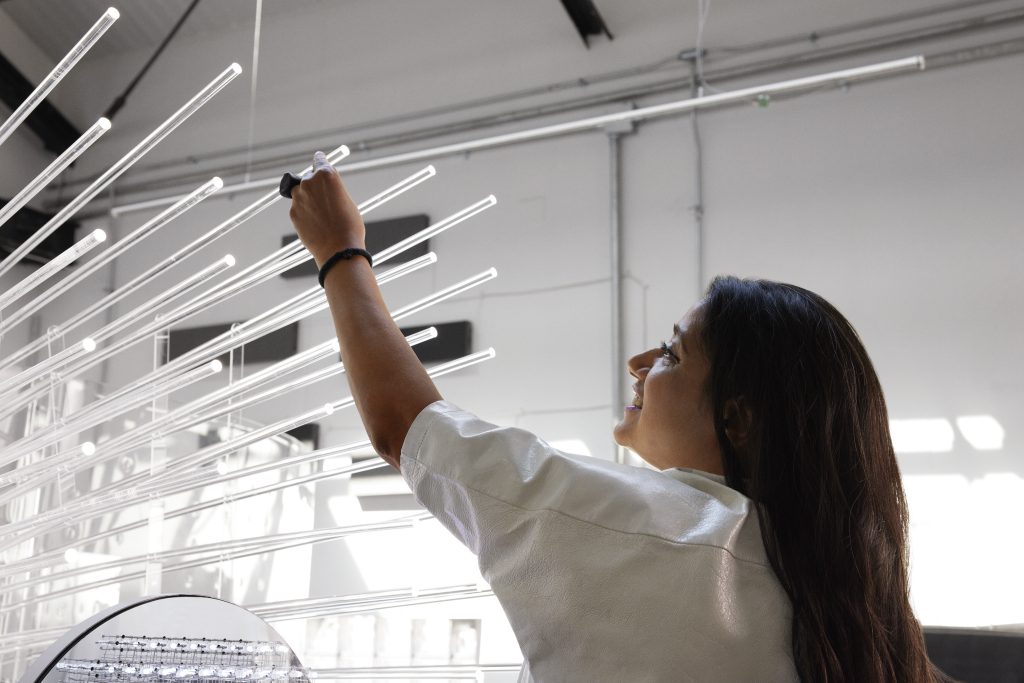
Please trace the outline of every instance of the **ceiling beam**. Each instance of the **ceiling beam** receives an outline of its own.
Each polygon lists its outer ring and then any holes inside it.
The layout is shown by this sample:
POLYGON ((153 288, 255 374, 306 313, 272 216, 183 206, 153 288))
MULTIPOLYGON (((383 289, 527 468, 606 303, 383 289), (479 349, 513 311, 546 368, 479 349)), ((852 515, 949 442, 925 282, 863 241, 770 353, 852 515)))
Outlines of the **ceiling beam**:
MULTIPOLYGON (((43 100, 34 111, 29 114, 25 121, 29 129, 40 139, 47 150, 55 154, 60 154, 78 139, 82 133, 48 100, 43 100)), ((0 99, 14 112, 33 92, 34 86, 17 68, 17 67, 0 52, 0 99)))

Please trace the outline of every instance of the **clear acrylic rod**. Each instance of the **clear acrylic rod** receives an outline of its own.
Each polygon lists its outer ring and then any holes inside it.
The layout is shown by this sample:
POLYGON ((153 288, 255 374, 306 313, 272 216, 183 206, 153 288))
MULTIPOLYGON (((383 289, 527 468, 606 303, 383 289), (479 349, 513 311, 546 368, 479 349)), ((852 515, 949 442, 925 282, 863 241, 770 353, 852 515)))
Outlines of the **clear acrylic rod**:
MULTIPOLYGON (((260 259, 212 288, 197 305, 203 306, 210 302, 216 302, 222 299, 226 291, 239 292, 271 279, 312 258, 301 242, 295 240, 260 259), (246 284, 239 287, 238 283, 244 280, 246 284)), ((400 181, 356 206, 361 215, 365 215, 435 175, 436 171, 431 165, 400 181)), ((333 164, 335 160, 330 154, 327 159, 333 164)), ((345 151, 347 155, 347 147, 342 146, 345 151)))
MULTIPOLYGON (((24 371, 5 384, 0 396, 0 419, 4 419, 22 409, 28 402, 36 399, 51 389, 48 382, 42 382, 26 392, 17 393, 18 387, 41 379, 61 367, 60 376, 69 377, 86 370, 101 362, 107 356, 95 353, 97 346, 95 340, 91 337, 24 371)), ((190 277, 176 284, 174 288, 165 291, 95 333, 101 340, 111 336, 124 327, 129 327, 139 319, 152 313, 153 309, 177 297, 185 295, 233 264, 233 258, 228 255, 190 277)), ((0 455, 0 459, 12 452, 29 439, 35 440, 46 434, 47 430, 57 428, 53 426, 8 445, 0 455)), ((88 410, 97 404, 103 405, 101 400, 81 409, 88 410)))
POLYGON ((24 296, 66 267, 91 251, 106 240, 106 233, 101 229, 95 229, 88 235, 0 294, 0 308, 6 307, 12 302, 24 296))
MULTIPOLYGON (((150 441, 193 426, 211 421, 228 414, 280 396, 287 392, 308 386, 343 373, 345 368, 340 362, 272 386, 241 398, 237 397, 253 389, 253 384, 245 381, 230 385, 179 408, 158 419, 140 426, 104 443, 101 456, 105 460, 121 455, 150 441)), ((437 328, 431 327, 405 337, 412 347, 437 337, 437 328)), ((64 458, 63 454, 57 454, 26 468, 45 463, 46 467, 37 469, 48 469, 78 457, 64 458)), ((6 476, 0 475, 0 483, 7 481, 22 481, 25 477, 24 467, 6 476)), ((117 486, 122 487, 131 484, 134 480, 143 481, 149 474, 143 473, 117 482, 117 486)), ((333 354, 337 354, 337 341, 328 346, 333 354)), ((287 373, 293 372, 295 367, 290 366, 283 368, 287 373)), ((268 382, 265 376, 260 378, 260 384, 268 382)), ((276 367, 288 362, 283 360, 276 367)), ((318 359, 324 357, 318 353, 318 359)))
MULTIPOLYGON (((303 541, 330 540, 356 534, 390 530, 411 529, 418 523, 431 518, 429 514, 406 516, 387 521, 339 526, 330 528, 299 531, 243 538, 226 538, 210 544, 196 545, 154 553, 125 557, 105 562, 58 570, 33 578, 20 581, 15 585, 0 586, 0 594, 36 585, 51 583, 97 572, 123 568, 151 561, 162 561, 195 555, 207 555, 207 561, 217 561, 224 551, 244 551, 269 545, 303 541)), ((75 564, 77 550, 65 553, 65 563, 75 564)), ((175 570, 174 564, 164 566, 164 571, 175 570)), ((83 590, 87 586, 77 585, 77 590, 83 590)))
MULTIPOLYGON (((129 487, 109 492, 95 493, 81 497, 62 509, 39 515, 31 519, 0 526, 0 537, 17 536, 0 545, 0 552, 25 540, 26 533, 39 534, 64 526, 72 520, 77 523, 89 518, 129 508, 152 499, 185 491, 195 487, 197 474, 202 482, 212 485, 215 481, 204 476, 201 466, 251 444, 328 416, 337 410, 355 405, 352 397, 347 397, 252 431, 243 435, 176 460, 161 474, 147 481, 145 487, 129 487), (175 480, 181 480, 176 491, 175 480), (168 487, 158 492, 160 486, 168 487)), ((429 377, 440 376, 481 363, 494 357, 493 348, 427 369, 429 377)), ((106 459, 101 443, 94 455, 74 464, 73 469, 78 470, 106 459)), ((28 487, 18 487, 16 493, 5 493, 0 503, 27 493, 28 487)), ((301 477, 287 480, 286 485, 297 485, 307 478, 301 477)), ((315 477, 335 474, 328 472, 311 475, 315 477)))
MULTIPOLYGON (((75 500, 61 512, 65 515, 69 508, 90 511, 99 505, 108 504, 112 501, 119 501, 117 510, 138 504, 149 492, 165 496, 188 491, 197 486, 203 487, 216 485, 259 474, 287 469, 357 452, 365 452, 371 448, 370 441, 361 441, 337 447, 331 447, 229 471, 213 476, 200 472, 197 477, 196 463, 209 463, 219 460, 225 455, 267 438, 271 430, 264 429, 254 435, 246 434, 234 439, 226 452, 222 447, 226 444, 215 444, 172 463, 172 471, 154 479, 147 473, 140 473, 93 491, 87 496, 75 500)), ((378 457, 374 457, 325 472, 316 473, 297 479, 289 478, 293 485, 319 480, 311 477, 338 476, 358 473, 390 466, 378 457)), ((37 517, 14 530, 58 519, 60 514, 54 513, 43 519, 37 517)), ((308 413, 279 424, 295 424, 305 418, 308 413)), ((106 460, 112 454, 106 450, 92 461, 106 460)), ((37 486, 46 480, 40 477, 31 482, 28 486, 37 486)), ((0 527, 0 536, 10 533, 6 527, 0 527)), ((116 511, 108 507, 105 512, 116 511)))
MULTIPOLYGON (((232 494, 226 499, 222 496, 211 500, 193 504, 163 513, 165 519, 194 514, 232 502, 242 501, 277 492, 283 489, 354 473, 390 466, 378 457, 373 459, 325 472, 318 472, 258 486, 237 494, 232 494)), ((60 553, 88 542, 93 543, 145 527, 147 519, 143 519, 89 534, 88 539, 55 548, 47 553, 60 553)), ((311 458, 317 453, 324 453, 334 449, 324 449, 320 451, 277 461, 281 468, 297 464, 298 458, 311 458)), ((69 515, 65 519, 49 524, 46 528, 59 528, 63 526, 74 526, 83 521, 74 515, 69 515)), ((240 471, 229 472, 205 483, 212 484, 248 475, 249 467, 246 472, 240 471)), ((0 545, 0 551, 15 547, 25 540, 18 538, 0 545)), ((371 447, 369 441, 352 444, 362 449, 371 447)), ((8 536, 7 525, 0 526, 0 537, 8 536)), ((330 454, 317 460, 323 460, 336 454, 330 454)), ((136 504, 131 502, 127 507, 136 504)), ((259 467, 271 464, 267 463, 259 467)))
MULTIPOLYGON (((267 194, 227 219, 211 230, 123 285, 100 300, 74 315, 59 326, 65 333, 69 333, 111 306, 119 302, 150 282, 167 270, 183 261, 200 249, 210 244, 268 207, 280 198, 280 194, 276 191, 267 194)), ((36 352, 45 345, 45 339, 37 339, 4 359, 0 360, 0 370, 5 369, 36 352)), ((349 155, 349 148, 342 144, 327 156, 333 164, 349 155)), ((311 170, 310 165, 304 172, 311 170)))
MULTIPOLYGON (((268 436, 269 430, 263 428, 257 433, 246 433, 232 440, 233 446, 226 451, 222 448, 227 442, 209 446, 172 463, 171 471, 165 471, 153 478, 149 473, 139 473, 92 491, 88 495, 75 500, 69 506, 85 509, 114 500, 121 500, 127 508, 138 503, 140 496, 154 494, 166 497, 203 487, 212 486, 261 473, 277 471, 322 461, 348 453, 365 451, 371 448, 368 440, 335 448, 323 449, 233 470, 218 471, 216 476, 194 469, 193 464, 222 461, 225 455, 262 440, 276 437, 280 432, 268 436)), ((332 476, 366 471, 388 466, 382 459, 374 458, 331 470, 332 476)), ((115 456, 106 447, 103 453, 84 465, 75 463, 75 468, 81 468, 115 456)), ((36 478, 27 485, 35 487, 50 476, 36 478)), ((297 418, 293 418, 286 423, 291 425, 297 418)), ((0 533, 7 534, 6 529, 0 528, 0 533)))
MULTIPOLYGON (((311 256, 301 243, 297 241, 288 245, 232 277, 216 285, 188 305, 200 310, 219 303, 228 298, 258 285, 309 260, 311 256)), ((407 250, 495 205, 496 199, 491 195, 486 198, 445 218, 390 247, 384 249, 373 255, 375 266, 407 250)), ((312 292, 318 292, 318 288, 313 288, 312 292)))
MULTIPOLYGON (((328 305, 322 290, 317 285, 260 315, 243 323, 167 363, 157 370, 128 384, 106 398, 113 399, 135 391, 139 387, 172 373, 179 371, 182 366, 209 360, 273 331, 326 309, 328 305)), ((383 284, 436 262, 436 255, 429 253, 423 256, 396 267, 377 276, 377 283, 383 284)))
MULTIPOLYGON (((22 542, 26 533, 40 534, 62 527, 71 520, 77 523, 84 519, 112 513, 150 501, 154 498, 186 491, 200 486, 216 484, 217 480, 199 469, 199 465, 213 461, 238 449, 322 418, 333 412, 328 404, 201 450, 174 461, 170 466, 177 469, 164 471, 158 477, 147 477, 144 485, 120 485, 91 492, 58 509, 37 515, 29 519, 0 526, 0 537, 16 536, 11 542, 0 544, 0 551, 22 542), (186 472, 179 471, 188 465, 186 472)), ((23 495, 40 484, 55 477, 57 472, 48 472, 36 480, 15 487, 0 494, 0 504, 23 495)), ((89 467, 106 459, 106 453, 100 448, 93 456, 65 466, 63 471, 70 472, 89 467)))
POLYGON ((230 66, 114 164, 29 238, 0 263, 0 276, 6 273, 29 252, 56 230, 82 207, 89 202, 207 102, 242 72, 241 67, 236 63, 230 66))
POLYGON ((213 177, 194 191, 113 244, 101 254, 97 256, 39 296, 19 308, 14 314, 7 316, 0 322, 0 334, 24 320, 118 257, 186 212, 223 187, 223 181, 218 177, 213 177))
POLYGON ((10 135, 24 120, 46 97, 63 78, 101 37, 119 17, 119 12, 113 8, 108 8, 72 49, 61 59, 44 79, 0 127, 0 145, 4 142, 10 135))
MULTIPOLYGON (((134 293, 151 281, 152 269, 146 273, 137 277, 81 311, 59 325, 53 327, 61 335, 67 335, 103 311, 134 293)), ((41 336, 32 342, 12 353, 0 361, 0 371, 5 370, 19 363, 47 345, 47 336, 41 336)), ((171 288, 177 289, 177 286, 171 288)))
POLYGON ((0 387, 0 402, 6 402, 10 406, 20 402, 30 401, 34 398, 24 398, 20 401, 15 399, 19 387, 29 384, 44 377, 63 365, 86 354, 95 352, 97 345, 94 339, 89 336, 80 341, 71 345, 63 350, 8 379, 0 387))
POLYGON ((119 454, 151 440, 154 435, 162 435, 183 429, 186 420, 210 407, 257 388, 276 378, 284 376, 324 359, 337 356, 340 350, 336 339, 331 339, 257 372, 229 385, 208 393, 167 413, 166 415, 128 431, 104 443, 105 451, 112 454, 119 454))
POLYGON ((255 389, 277 378, 282 377, 319 361, 333 356, 337 358, 340 349, 336 339, 331 339, 226 386, 198 398, 150 422, 143 424, 104 443, 104 450, 112 455, 124 452, 149 441, 156 435, 166 434, 186 428, 186 421, 202 411, 234 397, 255 389))
MULTIPOLYGON (((363 533, 411 529, 418 523, 419 519, 402 519, 402 520, 353 525, 325 529, 268 535, 253 538, 235 539, 204 546, 192 546, 181 549, 126 558, 71 570, 60 571, 1 588, 0 594, 28 588, 34 585, 47 584, 101 571, 110 571, 148 562, 159 561, 163 563, 162 572, 179 571, 228 560, 240 559, 278 550, 332 541, 363 533), (165 561, 188 555, 202 555, 202 557, 174 562, 165 561)), ((132 572, 120 572, 112 577, 82 582, 66 588, 45 592, 38 592, 24 600, 5 604, 0 609, 0 613, 17 609, 27 605, 101 587, 139 579, 145 577, 145 569, 132 572)))
MULTIPOLYGON (((149 280, 170 267, 186 259, 193 254, 227 234, 261 212, 282 199, 280 193, 276 190, 266 194, 222 222, 204 234, 178 250, 173 254, 141 275, 137 279, 149 280)), ((351 152, 346 145, 341 145, 327 155, 328 161, 333 164, 347 157, 351 152)), ((299 173, 304 174, 312 171, 311 164, 299 173)))
POLYGON ((458 212, 449 216, 421 231, 391 246, 381 250, 374 256, 374 265, 384 262, 420 243, 427 240, 456 225, 495 205, 497 201, 494 195, 489 196, 458 212))
POLYGON ((437 171, 433 165, 428 166, 403 180, 360 203, 357 207, 361 215, 365 215, 394 198, 435 176, 437 171))
MULTIPOLYGON (((342 446, 325 448, 271 462, 230 471, 206 482, 207 485, 213 485, 269 471, 279 470, 367 450, 371 447, 368 440, 342 446)), ((229 495, 230 501, 238 501, 280 490, 284 488, 376 469, 390 467, 380 457, 374 457, 359 462, 297 478, 291 477, 283 481, 229 495)), ((69 549, 75 548, 87 542, 93 542, 142 528, 148 523, 144 519, 92 534, 87 538, 53 548, 32 559, 50 559, 60 556, 69 549)), ((165 519, 197 513, 225 503, 222 498, 196 503, 165 513, 165 519)), ((0 535, 6 534, 5 528, 0 525, 0 535)))
MULTIPOLYGON (((113 402, 98 402, 90 405, 87 410, 77 411, 33 436, 14 443, 9 448, 5 448, 0 459, 6 465, 39 448, 39 444, 51 445, 63 438, 75 435, 99 423, 121 414, 132 408, 171 393, 200 380, 220 372, 223 364, 218 360, 213 360, 161 383, 156 383, 148 385, 134 395, 132 404, 113 402)), ((19 468, 19 474, 24 474, 44 465, 47 461, 43 460, 31 465, 25 465, 19 468)), ((0 494, 0 504, 6 501, 4 494, 0 494)), ((103 454, 100 448, 97 454, 103 454)), ((57 471, 51 473, 56 476, 57 471)))
MULTIPOLYGON (((25 402, 33 400, 38 394, 21 396, 15 401, 11 397, 17 394, 17 388, 41 379, 57 368, 63 368, 62 374, 67 377, 88 369, 103 360, 106 356, 91 356, 87 358, 83 355, 96 350, 97 340, 102 341, 134 325, 160 307, 191 292, 234 264, 234 257, 226 255, 209 266, 165 290, 99 330, 81 342, 29 368, 0 384, 0 405, 7 403, 4 408, 0 408, 0 419, 17 412, 25 402)), ((53 329, 53 334, 42 337, 44 342, 56 335, 63 335, 66 331, 58 327, 53 329)), ((40 388, 44 393, 50 388, 44 385, 40 388)))
POLYGON ((44 187, 69 166, 111 128, 110 120, 104 118, 100 118, 59 156, 31 181, 14 197, 0 209, 0 228, 20 209, 39 193, 44 187))
POLYGON ((491 268, 487 270, 470 277, 462 281, 405 306, 395 311, 392 316, 396 322, 401 319, 419 312, 441 301, 457 295, 497 277, 497 269, 491 268))
MULTIPOLYGON (((318 382, 346 372, 341 362, 295 378, 290 379, 243 398, 237 398, 239 391, 229 395, 203 412, 192 415, 185 421, 176 423, 173 428, 175 431, 213 420, 228 413, 243 409, 280 396, 285 393, 300 388, 310 386, 318 382)), ((437 337, 437 331, 434 326, 405 337, 411 347, 437 337)), ((104 451, 109 452, 109 448, 105 446, 104 451)))
MULTIPOLYGON (((350 396, 304 413, 298 416, 281 421, 253 431, 240 437, 218 444, 208 449, 177 460, 169 464, 166 472, 160 476, 173 478, 176 472, 183 470, 187 471, 270 436, 285 432, 354 405, 354 399, 350 396)), ((484 351, 475 353, 429 368, 426 373, 432 378, 470 367, 495 357, 494 349, 484 351)))
MULTIPOLYGON (((315 287, 282 305, 283 313, 268 320, 261 319, 259 326, 244 323, 183 355, 114 392, 76 412, 74 424, 81 429, 96 425, 100 420, 94 415, 106 415, 113 404, 123 413, 146 402, 153 386, 162 383, 182 370, 213 359, 230 350, 277 329, 327 308, 328 304, 319 287, 315 287)), ((169 320, 162 319, 143 327, 87 358, 81 358, 74 364, 63 369, 62 378, 69 378, 93 366, 170 324, 169 320)), ((46 445, 51 445, 78 432, 68 429, 66 419, 60 427, 56 425, 7 446, 0 458, 0 464, 12 461, 46 445)), ((378 276, 378 282, 384 283, 435 262, 436 256, 430 253, 411 261, 400 265, 378 276)), ((40 377, 51 371, 49 367, 40 372, 37 365, 33 370, 40 377)), ((24 383, 25 379, 19 376, 20 383, 24 383)))
MULTIPOLYGON (((258 213, 280 198, 279 193, 273 192, 263 197, 228 219, 204 235, 94 304, 74 316, 60 326, 64 333, 69 332, 144 285, 152 279, 258 213)), ((294 259, 288 263, 298 264, 310 257, 301 242, 296 241, 289 244, 217 285, 208 295, 188 304, 198 311, 222 300, 225 287, 230 287, 243 277, 251 276, 246 285, 232 290, 237 293, 269 279, 293 266, 282 266, 280 259, 297 254, 307 254, 306 258, 294 259)), ((372 197, 359 205, 360 211, 365 214, 434 176, 436 172, 432 166, 428 166, 372 197)), ((7 368, 36 352, 45 345, 45 339, 38 339, 0 361, 0 370, 7 368)), ((328 155, 328 160, 333 164, 349 155, 349 148, 342 144, 328 155)), ((9 324, 13 326, 24 319, 20 317, 9 324)), ((6 328, 5 323, 0 322, 0 333, 6 328)), ((310 166, 303 173, 310 171, 310 166)))

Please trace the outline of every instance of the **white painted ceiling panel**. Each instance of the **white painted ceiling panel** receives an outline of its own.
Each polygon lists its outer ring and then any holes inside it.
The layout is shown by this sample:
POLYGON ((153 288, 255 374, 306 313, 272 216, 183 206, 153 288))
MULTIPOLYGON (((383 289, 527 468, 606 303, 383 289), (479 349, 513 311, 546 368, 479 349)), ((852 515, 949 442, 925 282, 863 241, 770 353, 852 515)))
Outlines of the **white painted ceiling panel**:
MULTIPOLYGON (((190 5, 190 0, 6 0, 0 7, 48 56, 57 61, 72 47, 109 6, 113 6, 121 12, 121 17, 90 53, 95 56, 121 53, 151 46, 155 49, 190 5)), ((241 26, 253 26, 257 4, 255 0, 202 0, 180 30, 176 39, 198 36, 241 26)), ((324 4, 325 0, 266 0, 263 4, 263 17, 287 13, 303 12, 324 4)))

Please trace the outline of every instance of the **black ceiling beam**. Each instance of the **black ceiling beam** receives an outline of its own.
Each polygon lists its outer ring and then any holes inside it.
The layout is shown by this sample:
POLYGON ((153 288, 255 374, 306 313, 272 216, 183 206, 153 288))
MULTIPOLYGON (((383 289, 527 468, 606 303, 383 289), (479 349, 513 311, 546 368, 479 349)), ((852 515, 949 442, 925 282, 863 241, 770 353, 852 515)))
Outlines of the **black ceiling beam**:
MULTIPOLYGON (((45 98, 26 118, 25 123, 32 132, 40 139, 47 150, 55 154, 60 154, 81 136, 81 132, 55 107, 45 98)), ((0 52, 0 99, 13 111, 23 103, 34 90, 34 85, 0 52)))
POLYGON ((589 50, 589 37, 604 34, 610 40, 615 39, 612 35, 592 0, 560 0, 580 35, 585 45, 589 50))
POLYGON ((139 82, 145 75, 156 60, 163 52, 201 0, 193 0, 148 60, 122 93, 113 101, 104 114, 107 119, 112 120, 125 104, 129 96, 139 82))
MULTIPOLYGON (((11 216, 0 234, 0 258, 4 258, 14 251, 54 217, 54 214, 38 211, 24 205, 11 216)), ((25 256, 22 263, 44 264, 73 245, 76 229, 80 226, 77 220, 67 220, 25 256)), ((0 207, 6 205, 9 200, 0 197, 0 207)))

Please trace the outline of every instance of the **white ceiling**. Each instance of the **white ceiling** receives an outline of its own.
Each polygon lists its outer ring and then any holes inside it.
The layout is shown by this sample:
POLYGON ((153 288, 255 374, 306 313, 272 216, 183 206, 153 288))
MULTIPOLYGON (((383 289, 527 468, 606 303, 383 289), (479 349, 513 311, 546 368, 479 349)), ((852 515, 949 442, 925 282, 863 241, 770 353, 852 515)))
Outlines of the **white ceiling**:
MULTIPOLYGON (((108 7, 115 6, 121 13, 120 18, 90 52, 94 56, 114 54, 151 46, 155 49, 186 10, 192 0, 7 0, 0 3, 0 8, 54 61, 59 60, 99 18, 108 7)), ((177 38, 208 34, 244 26, 254 27, 257 0, 202 0, 180 29, 177 38)), ((265 0, 262 5, 263 17, 287 13, 305 12, 332 0, 265 0)))

